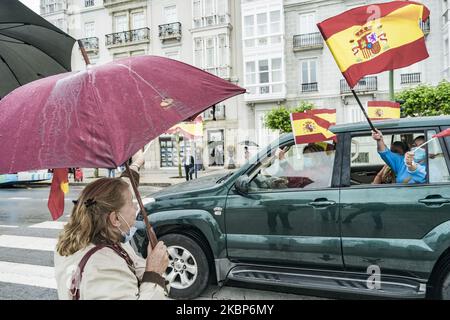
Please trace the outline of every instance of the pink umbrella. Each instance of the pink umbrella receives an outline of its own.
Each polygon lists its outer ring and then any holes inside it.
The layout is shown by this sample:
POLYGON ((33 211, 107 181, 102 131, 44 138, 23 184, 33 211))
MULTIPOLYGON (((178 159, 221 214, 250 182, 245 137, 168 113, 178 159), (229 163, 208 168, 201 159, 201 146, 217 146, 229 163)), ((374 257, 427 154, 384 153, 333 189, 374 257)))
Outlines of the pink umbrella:
POLYGON ((87 71, 66 73, 38 80, 18 88, 0 101, 0 144, 2 148, 0 160, 0 174, 38 169, 78 167, 91 168, 113 168, 121 165, 146 144, 179 122, 192 118, 211 106, 236 95, 244 93, 245 89, 194 67, 178 61, 156 56, 140 56, 116 61, 88 69, 87 71))

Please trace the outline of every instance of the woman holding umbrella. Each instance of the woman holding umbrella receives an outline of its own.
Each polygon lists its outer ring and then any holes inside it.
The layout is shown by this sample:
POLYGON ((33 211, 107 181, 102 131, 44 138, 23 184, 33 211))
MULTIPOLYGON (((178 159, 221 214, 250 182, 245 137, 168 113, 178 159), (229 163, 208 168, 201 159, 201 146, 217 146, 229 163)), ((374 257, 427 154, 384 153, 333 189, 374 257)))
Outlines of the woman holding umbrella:
MULTIPOLYGON (((82 192, 74 207, 69 221, 59 239, 55 256, 55 270, 58 287, 58 295, 60 299, 86 300, 95 299, 166 299, 167 287, 163 275, 168 265, 167 247, 160 241, 153 250, 149 244, 148 250, 149 254, 146 260, 139 258, 129 243, 135 231, 135 219, 138 206, 134 205, 126 171, 120 178, 103 178, 89 184, 82 192)), ((135 179, 139 178, 137 171, 142 164, 143 155, 139 155, 130 167, 135 179)))

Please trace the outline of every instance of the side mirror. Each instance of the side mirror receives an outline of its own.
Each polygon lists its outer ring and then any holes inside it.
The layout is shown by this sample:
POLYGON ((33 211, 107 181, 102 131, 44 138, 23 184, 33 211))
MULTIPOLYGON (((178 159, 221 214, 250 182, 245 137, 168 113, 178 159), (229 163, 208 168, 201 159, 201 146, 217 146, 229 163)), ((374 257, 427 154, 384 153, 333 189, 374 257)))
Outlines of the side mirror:
POLYGON ((235 187, 238 192, 239 193, 243 195, 249 194, 248 193, 249 189, 250 179, 248 176, 244 175, 238 178, 235 183, 235 187))

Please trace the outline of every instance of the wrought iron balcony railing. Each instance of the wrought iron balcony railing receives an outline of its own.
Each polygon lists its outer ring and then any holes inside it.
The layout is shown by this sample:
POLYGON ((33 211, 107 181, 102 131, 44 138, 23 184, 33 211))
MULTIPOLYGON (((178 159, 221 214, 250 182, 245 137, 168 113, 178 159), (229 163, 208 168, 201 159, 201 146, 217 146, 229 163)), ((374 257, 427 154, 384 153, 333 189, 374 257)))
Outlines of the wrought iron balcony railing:
POLYGON ((180 40, 181 38, 182 32, 181 23, 179 22, 174 22, 176 23, 171 23, 167 24, 159 25, 159 37, 162 41, 171 39, 175 39, 180 40))
MULTIPOLYGON (((357 85, 354 88, 355 92, 366 92, 377 91, 377 77, 375 76, 371 76, 369 77, 365 77, 359 81, 357 85)), ((351 89, 347 83, 345 79, 341 79, 340 82, 340 90, 341 94, 350 93, 351 93, 351 89)))
POLYGON ((302 92, 314 92, 318 91, 318 83, 316 82, 312 83, 302 83, 302 92))
POLYGON ((90 38, 86 38, 80 39, 84 47, 87 52, 91 52, 93 51, 95 52, 99 50, 99 38, 97 37, 88 37, 90 38))
POLYGON ((106 46, 112 46, 137 42, 150 41, 150 29, 147 27, 143 28, 127 31, 119 32, 106 35, 106 46))
POLYGON ((401 74, 401 84, 407 84, 420 83, 421 81, 421 73, 408 73, 406 74, 401 74))
POLYGON ((295 51, 305 50, 317 48, 322 48, 323 46, 323 40, 321 34, 318 32, 314 33, 304 34, 299 35, 295 35, 293 39, 293 47, 295 51))

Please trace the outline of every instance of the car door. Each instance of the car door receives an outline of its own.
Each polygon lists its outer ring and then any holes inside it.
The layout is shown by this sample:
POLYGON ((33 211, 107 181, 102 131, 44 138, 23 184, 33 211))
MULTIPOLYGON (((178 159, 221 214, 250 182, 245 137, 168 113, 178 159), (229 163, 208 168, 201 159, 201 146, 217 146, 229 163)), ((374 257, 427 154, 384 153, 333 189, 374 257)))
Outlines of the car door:
MULTIPOLYGON (((370 184, 374 177, 371 173, 378 164, 378 171, 384 164, 376 151, 376 142, 371 139, 369 132, 362 134, 349 134, 344 138, 353 142, 346 144, 346 151, 344 149, 342 183, 340 203, 343 258, 347 270, 367 273, 369 266, 377 265, 383 271, 395 274, 423 277, 431 270, 436 259, 436 253, 431 243, 436 240, 434 236, 437 227, 450 220, 450 185, 449 160, 447 147, 442 139, 436 140, 427 146, 426 182, 421 184, 370 184), (365 172, 361 169, 365 164, 369 168, 365 172)), ((383 132, 385 142, 394 142, 399 135, 405 138, 423 135, 426 141, 439 131, 439 128, 424 128, 422 129, 407 129, 383 132)))
MULTIPOLYGON (((226 206, 225 215, 227 238, 227 251, 230 259, 235 260, 276 265, 307 266, 329 266, 342 268, 342 259, 338 219, 339 189, 333 186, 333 182, 338 180, 333 174, 333 167, 340 168, 339 149, 324 151, 327 146, 334 149, 331 143, 322 144, 323 150, 316 148, 313 166, 318 167, 316 171, 306 170, 304 156, 306 145, 296 145, 292 140, 279 146, 291 148, 286 154, 286 159, 292 166, 289 172, 281 170, 280 162, 276 165, 278 155, 275 148, 261 161, 257 163, 246 173, 251 181, 248 192, 242 195, 235 186, 230 189, 226 206)), ((335 174, 340 174, 340 170, 336 170, 335 174)))

